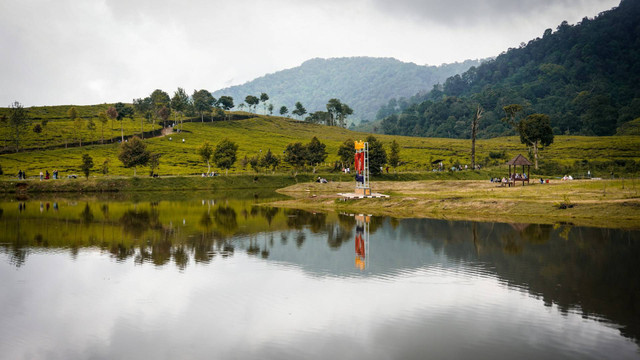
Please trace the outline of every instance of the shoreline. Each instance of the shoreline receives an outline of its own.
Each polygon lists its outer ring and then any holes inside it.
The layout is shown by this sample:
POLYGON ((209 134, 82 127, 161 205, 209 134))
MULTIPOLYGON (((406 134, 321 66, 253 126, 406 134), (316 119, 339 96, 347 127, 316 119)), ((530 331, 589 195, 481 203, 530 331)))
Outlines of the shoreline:
POLYGON ((425 180, 408 177, 403 181, 371 181, 372 191, 388 195, 389 198, 343 200, 337 193, 354 192, 354 184, 350 177, 337 174, 321 175, 330 181, 325 184, 313 182, 319 174, 283 175, 260 174, 219 176, 209 178, 197 176, 181 176, 156 178, 146 177, 98 177, 89 179, 31 180, 0 180, 0 193, 5 197, 27 198, 40 195, 117 194, 128 196, 135 193, 202 191, 222 192, 260 190, 274 190, 291 198, 263 203, 264 206, 302 209, 312 211, 328 211, 369 214, 399 218, 429 218, 451 220, 464 220, 586 226, 607 228, 640 229, 640 179, 553 181, 549 184, 532 183, 526 186, 504 187, 486 180, 459 180, 455 179, 425 180))
POLYGON ((464 220, 517 223, 531 223, 629 229, 640 229, 640 181, 606 180, 589 180, 560 182, 511 187, 501 187, 486 181, 462 180, 437 181, 371 182, 372 191, 390 195, 390 198, 380 198, 349 200, 340 199, 338 192, 353 192, 353 183, 313 184, 297 184, 277 191, 293 198, 271 202, 271 206, 300 209, 357 213, 404 218, 429 218, 451 220, 464 220))

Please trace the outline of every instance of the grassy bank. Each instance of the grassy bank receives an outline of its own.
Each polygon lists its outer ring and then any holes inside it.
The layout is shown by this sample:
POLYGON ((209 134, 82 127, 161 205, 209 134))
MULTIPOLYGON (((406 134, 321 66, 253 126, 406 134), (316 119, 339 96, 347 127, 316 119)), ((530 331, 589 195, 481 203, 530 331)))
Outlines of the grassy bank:
POLYGON ((12 180, 0 181, 0 193, 10 194, 19 193, 23 194, 54 193, 130 192, 208 190, 214 191, 223 190, 255 189, 268 188, 272 189, 285 187, 301 182, 309 182, 313 179, 311 175, 300 175, 295 177, 286 175, 231 175, 205 178, 198 176, 181 176, 156 178, 146 177, 100 177, 87 180, 83 178, 75 179, 47 180, 28 180, 24 181, 12 180))
POLYGON ((275 202, 275 206, 316 210, 327 210, 411 218, 422 217, 458 220, 470 220, 553 224, 564 223, 586 226, 626 228, 640 229, 640 180, 591 180, 563 182, 559 181, 548 184, 534 184, 509 188, 500 187, 487 181, 449 181, 427 180, 423 181, 393 182, 385 181, 372 182, 372 191, 392 195, 388 198, 350 200, 344 201, 336 194, 340 192, 353 192, 354 182, 340 182, 325 184, 296 184, 279 191, 294 198, 275 202))

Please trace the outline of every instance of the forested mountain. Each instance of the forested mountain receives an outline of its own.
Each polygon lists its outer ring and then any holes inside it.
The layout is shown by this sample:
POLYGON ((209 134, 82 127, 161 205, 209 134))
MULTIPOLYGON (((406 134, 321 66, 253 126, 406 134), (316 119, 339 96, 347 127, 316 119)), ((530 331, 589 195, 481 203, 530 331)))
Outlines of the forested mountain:
POLYGON ((355 113, 348 118, 352 121, 373 120, 378 109, 392 98, 404 96, 409 97, 421 91, 427 91, 450 76, 461 73, 480 63, 476 60, 468 60, 461 63, 445 64, 438 66, 422 66, 411 63, 406 63, 390 58, 352 57, 353 58, 312 59, 304 62, 301 66, 266 75, 241 85, 214 91, 213 96, 217 98, 223 95, 233 96, 237 106, 249 95, 260 96, 261 93, 267 93, 276 110, 285 105, 291 110, 299 100, 309 113, 320 110, 326 111, 326 104, 331 98, 336 98, 349 105, 355 113))
POLYGON ((485 110, 480 122, 479 136, 488 137, 510 134, 514 130, 499 120, 505 116, 503 107, 510 104, 521 104, 524 109, 522 116, 533 113, 543 113, 550 116, 553 130, 557 134, 612 135, 629 127, 623 125, 640 116, 640 0, 623 0, 618 7, 601 13, 594 19, 585 18, 577 25, 570 25, 565 21, 554 31, 547 29, 541 38, 534 39, 516 49, 510 49, 493 60, 472 68, 460 75, 453 76, 427 94, 414 96, 413 101, 403 104, 393 102, 379 110, 383 116, 395 110, 397 114, 386 117, 379 128, 388 134, 466 138, 470 137, 471 119, 478 105, 485 110))

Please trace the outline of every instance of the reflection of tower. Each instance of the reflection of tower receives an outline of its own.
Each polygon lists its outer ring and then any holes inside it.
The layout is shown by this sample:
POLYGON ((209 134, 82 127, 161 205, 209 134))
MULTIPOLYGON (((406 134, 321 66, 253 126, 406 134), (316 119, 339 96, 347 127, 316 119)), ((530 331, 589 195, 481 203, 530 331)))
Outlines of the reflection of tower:
POLYGON ((356 254, 355 263, 356 268, 363 270, 369 265, 368 260, 370 256, 369 249, 369 234, 370 216, 360 215, 356 215, 356 226, 355 249, 356 254))
POLYGON ((371 191, 369 183, 369 167, 368 146, 368 142, 356 141, 355 144, 355 148, 356 152, 354 156, 354 167, 356 171, 356 186, 355 193, 359 195, 371 195, 371 191))

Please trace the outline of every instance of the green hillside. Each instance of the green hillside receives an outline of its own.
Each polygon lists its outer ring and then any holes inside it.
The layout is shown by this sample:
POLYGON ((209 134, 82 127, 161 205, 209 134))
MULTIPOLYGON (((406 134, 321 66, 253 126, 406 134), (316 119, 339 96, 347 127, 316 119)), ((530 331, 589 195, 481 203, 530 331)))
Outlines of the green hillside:
MULTIPOLYGON (((297 100, 302 103, 309 113, 320 110, 326 110, 325 106, 329 99, 336 98, 349 105, 355 113, 349 118, 357 122, 361 120, 373 120, 380 106, 397 97, 409 97, 418 92, 429 90, 436 84, 442 82, 448 77, 462 72, 481 62, 468 60, 461 63, 445 64, 438 66, 422 66, 411 63, 406 63, 390 58, 351 57, 353 58, 314 59, 304 62, 301 66, 266 75, 241 85, 214 91, 213 96, 217 98, 223 95, 233 96, 238 106, 248 95, 258 96, 263 92, 268 94, 276 110, 285 105, 292 111, 297 100)), ((262 106, 258 106, 259 113, 263 113, 262 106)))
POLYGON ((486 111, 480 124, 479 137, 501 136, 513 133, 511 128, 499 121, 505 116, 502 108, 510 103, 524 106, 524 114, 543 113, 551 116, 551 124, 556 134, 613 135, 619 127, 640 116, 640 2, 633 0, 623 0, 618 7, 602 13, 594 19, 584 18, 578 25, 560 24, 555 31, 547 29, 542 36, 503 53, 494 60, 472 68, 465 73, 448 78, 443 85, 435 88, 428 94, 415 96, 412 104, 402 105, 400 114, 387 117, 379 127, 387 134, 465 138, 470 137, 470 121, 478 104, 486 111))
MULTIPOLYGON (((226 137, 238 144, 238 159, 229 174, 252 174, 253 170, 249 166, 243 167, 241 160, 245 157, 259 156, 270 150, 281 157, 287 145, 294 142, 308 143, 314 135, 327 145, 328 158, 317 170, 326 173, 332 171, 338 158, 337 151, 341 143, 348 139, 365 139, 369 134, 354 132, 343 128, 312 124, 285 118, 266 116, 259 116, 244 120, 218 121, 202 123, 198 121, 184 123, 183 132, 145 139, 149 149, 153 152, 162 154, 159 171, 160 176, 198 174, 206 171, 206 165, 195 152, 205 140, 214 145, 226 137)), ((640 169, 640 137, 634 136, 599 137, 557 136, 553 145, 541 151, 541 172, 548 175, 561 175, 568 172, 576 174, 590 171, 596 176, 608 177, 612 171, 617 174, 639 173, 640 169)), ((33 177, 41 171, 58 169, 62 177, 72 173, 81 174, 80 166, 82 156, 85 152, 92 156, 95 166, 92 175, 103 176, 100 171, 104 162, 108 161, 109 175, 132 175, 134 170, 124 168, 117 158, 119 143, 107 143, 80 147, 66 148, 61 144, 54 148, 1 154, 0 165, 4 171, 4 178, 15 177, 19 169, 23 170, 33 177)), ((379 135, 388 153, 391 141, 395 139, 401 146, 400 156, 403 164, 398 168, 398 172, 419 172, 425 174, 433 174, 431 164, 434 160, 442 160, 446 168, 470 163, 470 140, 435 138, 423 138, 379 135)), ((528 150, 515 136, 477 141, 477 160, 485 169, 502 174, 506 168, 502 164, 519 153, 526 155, 528 150)), ((473 175, 469 172, 460 172, 458 177, 485 178, 489 173, 484 172, 473 175)), ((293 169, 284 162, 275 172, 290 173, 293 169)), ((144 176, 148 170, 138 168, 138 174, 144 176)), ((69 120, 60 119, 60 126, 66 126, 69 120)))

